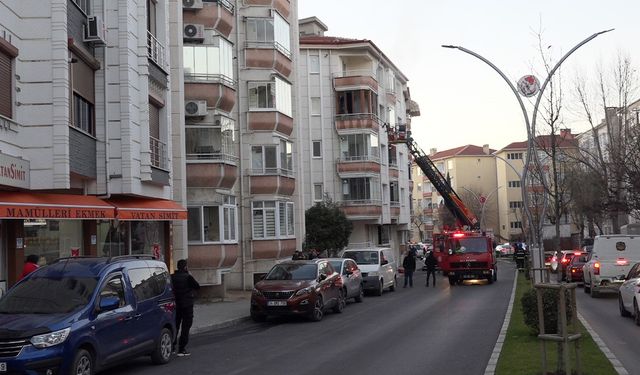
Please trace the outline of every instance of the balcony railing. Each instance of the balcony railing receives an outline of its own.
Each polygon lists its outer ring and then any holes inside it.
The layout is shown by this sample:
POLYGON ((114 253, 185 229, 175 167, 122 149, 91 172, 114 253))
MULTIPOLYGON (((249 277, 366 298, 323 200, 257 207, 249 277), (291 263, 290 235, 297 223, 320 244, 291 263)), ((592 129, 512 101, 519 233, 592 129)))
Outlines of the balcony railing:
POLYGON ((167 145, 163 142, 156 138, 150 137, 151 162, 151 166, 162 169, 167 169, 167 145))
POLYGON ((157 65, 157 66, 166 71, 167 69, 167 65, 166 54, 164 45, 160 43, 152 33, 148 31, 147 36, 148 58, 157 65))
POLYGON ((185 82, 190 83, 222 83, 228 86, 233 87, 235 84, 235 80, 223 74, 211 74, 193 73, 189 73, 185 72, 184 75, 185 82))
POLYGON ((377 83, 377 78, 375 72, 372 71, 367 69, 356 69, 354 70, 346 70, 341 72, 337 72, 333 74, 334 78, 350 77, 357 76, 367 76, 373 78, 377 83))
POLYGON ((400 202, 398 201, 390 201, 390 207, 400 207, 400 202))
POLYGON ((276 175, 290 177, 294 177, 294 172, 295 171, 282 168, 265 168, 261 169, 249 169, 249 171, 250 175, 254 176, 267 175, 276 175))
POLYGON ((210 152, 208 153, 187 153, 186 156, 187 160, 192 161, 209 162, 207 161, 224 162, 237 163, 240 159, 236 156, 228 153, 218 152, 210 152))
POLYGON ((217 0, 218 5, 219 4, 230 12, 233 13, 234 13, 234 4, 228 0, 217 0))
POLYGON ((367 161, 379 163, 381 161, 380 160, 379 156, 373 155, 345 155, 341 158, 337 158, 337 162, 341 163, 344 162, 369 162, 367 161))
POLYGON ((344 120, 350 120, 369 119, 374 120, 374 121, 379 123, 381 122, 377 114, 373 113, 355 113, 351 114, 338 114, 335 116, 335 120, 339 121, 344 120))
POLYGON ((342 205, 347 206, 355 206, 372 205, 381 206, 382 204, 382 200, 378 199, 348 199, 342 201, 342 205))

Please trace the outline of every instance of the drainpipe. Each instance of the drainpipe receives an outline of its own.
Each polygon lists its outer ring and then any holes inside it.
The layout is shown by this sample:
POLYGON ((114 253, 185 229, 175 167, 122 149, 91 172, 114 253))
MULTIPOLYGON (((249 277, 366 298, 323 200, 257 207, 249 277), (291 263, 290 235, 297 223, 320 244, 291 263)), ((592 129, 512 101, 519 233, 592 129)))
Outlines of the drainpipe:
POLYGON ((239 28, 239 22, 238 7, 236 7, 235 23, 236 43, 235 47, 236 53, 235 66, 238 85, 238 102, 236 107, 238 130, 238 144, 239 168, 238 181, 239 185, 238 210, 239 228, 238 232, 239 238, 239 243, 241 247, 241 289, 246 291, 246 246, 248 241, 245 241, 244 236, 244 206, 243 202, 244 196, 243 192, 244 182, 244 174, 242 152, 242 148, 243 142, 242 138, 243 130, 242 132, 241 110, 240 112, 241 103, 240 86, 239 88, 240 80, 239 74, 240 72, 240 67, 239 28))
MULTIPOLYGON (((107 78, 107 51, 108 49, 106 44, 101 47, 103 50, 103 60, 102 64, 103 74, 103 101, 104 123, 105 131, 104 129, 105 159, 104 163, 105 165, 105 191, 104 195, 100 195, 99 198, 108 199, 111 195, 109 185, 110 185, 109 170, 109 134, 108 129, 109 129, 107 117, 108 110, 107 105, 107 89, 108 85, 107 78)), ((107 19, 106 2, 108 0, 102 0, 102 19, 106 26, 107 19)))

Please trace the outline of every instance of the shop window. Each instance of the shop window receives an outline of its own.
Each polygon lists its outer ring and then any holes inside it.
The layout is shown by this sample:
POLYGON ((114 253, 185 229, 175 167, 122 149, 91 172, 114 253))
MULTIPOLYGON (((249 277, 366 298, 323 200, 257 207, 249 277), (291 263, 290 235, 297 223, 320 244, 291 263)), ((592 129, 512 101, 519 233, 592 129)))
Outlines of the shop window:
POLYGON ((34 219, 28 219, 24 221, 24 257, 35 253, 39 258, 38 265, 44 265, 49 264, 59 258, 85 255, 83 247, 82 233, 82 222, 74 220, 56 220, 34 219))
POLYGON ((165 234, 163 221, 121 221, 116 227, 113 222, 98 222, 98 255, 109 257, 136 254, 145 254, 163 257, 165 245, 164 242, 165 234))

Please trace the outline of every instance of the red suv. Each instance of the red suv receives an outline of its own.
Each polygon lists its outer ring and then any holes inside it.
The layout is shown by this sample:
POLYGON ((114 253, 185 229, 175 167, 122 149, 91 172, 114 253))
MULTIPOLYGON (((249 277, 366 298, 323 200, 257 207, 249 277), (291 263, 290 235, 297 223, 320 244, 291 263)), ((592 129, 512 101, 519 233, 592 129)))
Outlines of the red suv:
POLYGON ((340 282, 340 276, 326 259, 315 259, 313 260, 304 260, 288 261, 274 265, 264 279, 254 285, 251 298, 250 315, 254 321, 264 321, 268 316, 277 315, 303 315, 314 321, 322 320, 325 310, 330 308, 337 313, 341 313, 346 305, 340 282))

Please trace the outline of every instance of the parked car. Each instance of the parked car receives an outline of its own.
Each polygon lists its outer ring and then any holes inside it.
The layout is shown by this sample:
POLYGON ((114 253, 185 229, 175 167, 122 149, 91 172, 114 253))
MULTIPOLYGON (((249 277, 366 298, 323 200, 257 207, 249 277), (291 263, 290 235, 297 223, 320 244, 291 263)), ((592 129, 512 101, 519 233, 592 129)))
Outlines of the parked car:
POLYGON ((495 249, 496 253, 496 255, 501 256, 506 256, 513 255, 514 251, 514 247, 508 243, 504 243, 506 244, 497 245, 495 249))
POLYGON ((612 291, 617 293, 620 286, 624 281, 625 277, 629 272, 633 264, 640 261, 640 236, 635 235, 631 235, 613 234, 615 235, 603 235, 595 237, 590 259, 583 268, 584 286, 585 293, 590 293, 592 297, 596 297, 601 291, 612 291))
POLYGON ((362 302, 363 300, 364 290, 362 273, 354 260, 345 258, 329 258, 328 260, 339 275, 340 279, 339 283, 342 285, 344 298, 347 299, 353 298, 357 302, 362 302))
POLYGON ((589 255, 584 252, 578 252, 578 254, 574 255, 571 259, 566 267, 565 274, 565 281, 570 282, 583 283, 583 266, 588 260, 589 255))
POLYGON ((366 290, 371 290, 378 296, 382 295, 384 289, 389 288, 390 291, 394 291, 396 286, 396 280, 398 271, 397 260, 390 248, 366 248, 362 249, 348 249, 344 251, 342 257, 351 259, 355 261, 362 272, 363 278, 363 285, 366 290))
POLYGON ((153 363, 164 364, 170 361, 173 341, 175 334, 175 301, 169 273, 164 263, 145 256, 127 256, 110 258, 65 258, 38 269, 16 284, 0 300, 0 348, 0 363, 6 364, 6 372, 13 374, 23 373, 44 374, 93 374, 99 370, 134 356, 150 355, 153 363))
POLYGON ((551 268, 552 261, 555 261, 555 252, 551 251, 548 251, 544 253, 544 259, 545 267, 550 268, 551 268))
POLYGON ((628 274, 626 275, 625 280, 620 287, 618 294, 620 315, 624 317, 633 316, 634 320, 637 325, 640 325, 640 307, 639 303, 640 299, 640 263, 635 263, 631 268, 628 274))
MULTIPOLYGON (((556 268, 555 272, 559 272, 562 281, 566 280, 566 271, 568 266, 570 262, 573 257, 585 254, 579 251, 569 250, 561 250, 556 262, 556 268)), ((552 263, 552 271, 553 269, 553 261, 552 263)))
POLYGON ((312 260, 299 260, 282 262, 273 266, 264 279, 255 284, 252 292, 250 308, 250 315, 254 321, 264 321, 268 316, 283 315, 300 315, 305 316, 314 321, 322 320, 325 310, 330 309, 337 313, 341 313, 345 305, 345 299, 342 293, 342 288, 339 275, 333 268, 328 260, 316 258, 312 260))

